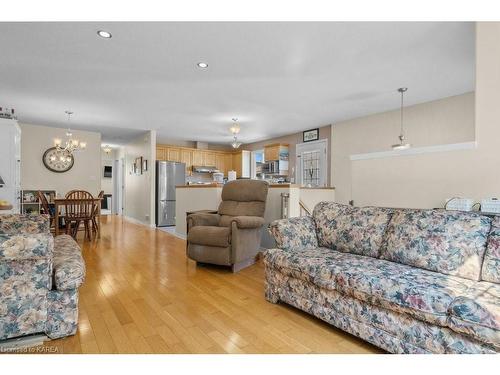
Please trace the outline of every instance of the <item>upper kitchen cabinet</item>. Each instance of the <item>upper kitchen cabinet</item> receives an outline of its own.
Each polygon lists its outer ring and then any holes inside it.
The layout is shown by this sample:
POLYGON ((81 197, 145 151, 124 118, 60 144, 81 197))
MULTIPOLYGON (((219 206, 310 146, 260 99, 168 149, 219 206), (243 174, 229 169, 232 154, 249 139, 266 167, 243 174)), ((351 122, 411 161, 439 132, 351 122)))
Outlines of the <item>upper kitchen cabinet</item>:
POLYGON ((225 154, 221 153, 217 153, 215 156, 215 167, 221 172, 225 174, 223 175, 227 175, 227 171, 226 162, 225 164, 226 159, 225 154))
POLYGON ((251 162, 251 151, 242 150, 233 154, 232 161, 232 170, 236 171, 237 178, 250 178, 251 176, 250 166, 251 162))
POLYGON ((186 165, 186 172, 190 172, 190 171, 192 164, 192 151, 188 149, 181 149, 180 152, 180 161, 186 165))
POLYGON ((216 164, 216 152, 210 151, 205 150, 204 152, 203 150, 203 166, 215 166, 216 164))
POLYGON ((281 144, 277 143, 279 144, 271 144, 264 147, 264 153, 265 161, 271 161, 288 160, 289 149, 289 145, 287 144, 281 144))
POLYGON ((163 147, 157 146, 156 151, 156 159, 162 161, 168 160, 166 158, 166 149, 163 147))
POLYGON ((173 148, 169 147, 168 149, 167 147, 167 160, 169 161, 180 162, 181 160, 181 152, 179 148, 173 148))
POLYGON ((192 165, 197 166, 203 166, 204 164, 204 157, 203 150, 194 149, 193 151, 192 149, 192 165))

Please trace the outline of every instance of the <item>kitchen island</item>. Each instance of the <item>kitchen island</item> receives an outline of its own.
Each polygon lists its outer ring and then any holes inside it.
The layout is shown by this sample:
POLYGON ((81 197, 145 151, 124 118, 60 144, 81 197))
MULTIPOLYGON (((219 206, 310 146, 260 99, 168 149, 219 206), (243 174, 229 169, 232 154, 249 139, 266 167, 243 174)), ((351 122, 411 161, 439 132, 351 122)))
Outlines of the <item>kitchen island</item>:
MULTIPOLYGON (((289 195, 288 202, 288 217, 296 217, 301 215, 300 201, 304 207, 312 211, 315 204, 323 200, 334 200, 334 188, 308 188, 293 184, 270 184, 266 204, 266 209, 264 217, 266 223, 262 238, 261 245, 264 248, 269 248, 274 246, 274 242, 267 232, 267 225, 273 221, 281 218, 282 212, 282 200, 281 196, 284 192, 289 195)), ((211 210, 216 211, 221 201, 221 196, 223 184, 215 184, 185 185, 176 186, 176 233, 179 237, 186 238, 186 212, 190 212, 202 210, 211 210)))

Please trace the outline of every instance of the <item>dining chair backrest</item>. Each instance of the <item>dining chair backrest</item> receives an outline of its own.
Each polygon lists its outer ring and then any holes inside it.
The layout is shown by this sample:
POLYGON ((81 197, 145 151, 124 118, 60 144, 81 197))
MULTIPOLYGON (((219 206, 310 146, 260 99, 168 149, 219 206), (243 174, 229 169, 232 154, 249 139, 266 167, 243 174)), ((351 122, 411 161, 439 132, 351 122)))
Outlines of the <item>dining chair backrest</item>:
POLYGON ((72 190, 68 192, 65 197, 67 199, 91 199, 93 198, 92 194, 86 191, 82 190, 72 190))
POLYGON ((93 214, 96 215, 97 215, 99 208, 99 204, 100 206, 104 195, 104 191, 102 189, 99 193, 97 198, 100 199, 99 201, 95 202, 93 214))
POLYGON ((53 218, 53 214, 51 213, 48 201, 45 195, 40 191, 37 192, 39 202, 41 203, 42 208, 44 212, 44 214, 50 215, 51 219, 53 218))
POLYGON ((88 219, 92 217, 94 205, 94 198, 89 198, 77 199, 69 198, 71 199, 66 199, 64 203, 65 207, 65 214, 66 218, 71 219, 88 219))

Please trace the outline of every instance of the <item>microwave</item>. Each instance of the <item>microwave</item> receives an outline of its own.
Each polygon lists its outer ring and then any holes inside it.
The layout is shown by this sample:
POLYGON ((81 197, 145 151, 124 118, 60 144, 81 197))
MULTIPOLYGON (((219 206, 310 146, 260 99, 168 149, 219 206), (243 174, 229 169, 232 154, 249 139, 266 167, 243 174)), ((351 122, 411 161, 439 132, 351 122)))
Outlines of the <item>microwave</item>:
POLYGON ((268 161, 263 164, 262 168, 262 172, 265 174, 270 174, 279 175, 283 174, 287 174, 283 172, 287 172, 288 166, 286 161, 268 161))

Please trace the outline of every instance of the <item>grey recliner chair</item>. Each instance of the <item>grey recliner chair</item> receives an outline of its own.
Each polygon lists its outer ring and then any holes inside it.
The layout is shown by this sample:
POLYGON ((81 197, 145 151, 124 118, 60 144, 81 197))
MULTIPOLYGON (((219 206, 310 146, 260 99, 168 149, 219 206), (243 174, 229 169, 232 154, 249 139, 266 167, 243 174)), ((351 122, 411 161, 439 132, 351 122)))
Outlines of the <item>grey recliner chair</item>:
POLYGON ((200 263, 207 263, 219 265, 231 266, 234 273, 254 263, 260 248, 261 234, 264 223, 264 218, 265 207, 268 190, 268 185, 265 181, 251 180, 236 180, 227 183, 222 189, 222 200, 216 214, 200 213, 193 213, 187 217, 187 257, 200 263))

